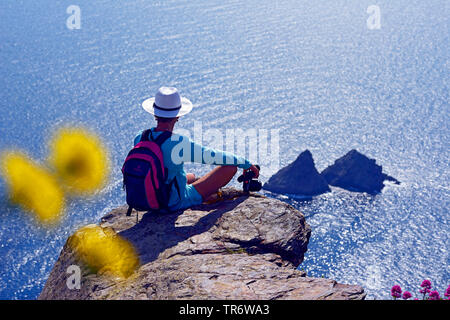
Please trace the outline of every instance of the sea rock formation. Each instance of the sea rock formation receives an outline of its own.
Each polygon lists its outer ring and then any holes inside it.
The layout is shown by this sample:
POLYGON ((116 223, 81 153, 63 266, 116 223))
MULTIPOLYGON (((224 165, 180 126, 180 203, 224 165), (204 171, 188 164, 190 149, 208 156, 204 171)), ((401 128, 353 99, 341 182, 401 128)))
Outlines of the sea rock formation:
POLYGON ((117 279, 93 273, 78 260, 67 241, 38 299, 264 299, 365 299, 364 289, 356 285, 340 284, 333 280, 307 277, 305 273, 295 268, 303 261, 311 231, 302 214, 291 206, 280 201, 255 194, 247 195, 234 189, 227 189, 224 193, 224 200, 213 204, 205 204, 180 212, 164 214, 140 213, 141 219, 136 225, 135 219, 137 212, 133 211, 131 219, 125 215, 126 206, 115 209, 102 218, 101 227, 111 228, 119 235, 131 242, 139 254, 140 266, 134 274, 125 279, 117 279), (82 271, 80 289, 69 289, 67 284, 68 276, 67 271, 70 265, 79 265, 82 271))
POLYGON ((372 194, 377 194, 383 189, 385 180, 393 181, 395 183, 400 184, 397 180, 387 175, 382 172, 382 166, 376 164, 376 161, 367 157, 356 150, 353 149, 345 155, 334 162, 334 164, 326 168, 321 174, 328 184, 352 191, 365 192, 372 194))
POLYGON ((330 191, 328 184, 324 177, 320 175, 315 166, 311 151, 306 150, 300 154, 295 161, 280 170, 275 174, 264 184, 263 189, 277 193, 301 195, 304 196, 312 196, 321 194, 330 191))

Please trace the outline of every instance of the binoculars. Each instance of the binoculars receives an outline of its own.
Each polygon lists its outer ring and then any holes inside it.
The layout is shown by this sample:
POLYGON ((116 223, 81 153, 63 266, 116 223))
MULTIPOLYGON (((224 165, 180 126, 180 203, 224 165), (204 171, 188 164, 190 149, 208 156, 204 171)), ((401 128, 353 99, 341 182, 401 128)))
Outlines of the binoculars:
MULTIPOLYGON (((255 175, 253 171, 248 171, 238 177, 238 182, 242 182, 243 184, 243 191, 247 193, 251 191, 260 191, 262 188, 262 184, 260 181, 253 179, 255 175)), ((257 165, 256 165, 259 171, 261 166, 257 165)))

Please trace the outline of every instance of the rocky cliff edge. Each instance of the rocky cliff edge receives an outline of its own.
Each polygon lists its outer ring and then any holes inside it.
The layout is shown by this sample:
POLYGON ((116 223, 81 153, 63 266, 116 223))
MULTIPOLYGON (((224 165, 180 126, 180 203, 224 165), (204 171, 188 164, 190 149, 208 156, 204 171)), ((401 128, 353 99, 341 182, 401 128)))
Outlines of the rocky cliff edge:
POLYGON ((101 219, 100 227, 110 228, 132 243, 139 254, 140 267, 127 279, 115 279, 104 275, 93 273, 79 261, 67 241, 38 299, 249 299, 313 299, 365 299, 364 289, 360 286, 341 284, 333 280, 309 277, 302 271, 295 269, 303 261, 311 231, 302 214, 291 206, 278 200, 254 194, 248 196, 234 189, 225 189, 223 201, 208 205, 204 204, 181 212, 166 214, 140 213, 141 220, 136 225, 136 211, 129 218, 125 214, 127 207, 116 208, 101 219), (69 289, 67 283, 68 275, 67 271, 70 265, 79 265, 82 271, 80 289, 69 289))

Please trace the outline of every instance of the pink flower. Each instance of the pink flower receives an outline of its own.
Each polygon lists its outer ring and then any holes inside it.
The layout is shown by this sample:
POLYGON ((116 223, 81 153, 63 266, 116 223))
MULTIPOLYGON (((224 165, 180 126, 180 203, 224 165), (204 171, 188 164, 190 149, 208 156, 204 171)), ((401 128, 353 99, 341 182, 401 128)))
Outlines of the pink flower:
POLYGON ((412 297, 411 293, 409 291, 405 291, 403 294, 403 296, 402 296, 404 300, 406 300, 412 297))
POLYGON ((439 300, 440 298, 438 291, 431 291, 429 296, 429 300, 439 300))
POLYGON ((450 285, 449 285, 444 294, 445 297, 450 297, 450 285))
POLYGON ((421 287, 424 288, 420 290, 420 294, 421 293, 425 296, 426 293, 430 293, 431 285, 431 284, 430 280, 426 280, 428 279, 424 280, 423 281, 421 285, 421 287))
POLYGON ((423 281, 421 285, 421 287, 428 289, 431 289, 431 281, 426 279, 424 280, 423 281))
POLYGON ((425 294, 430 293, 431 290, 429 289, 423 289, 419 291, 421 293, 425 295, 425 294))
POLYGON ((391 289, 391 296, 395 298, 400 298, 402 293, 402 289, 401 288, 399 285, 394 285, 391 289))

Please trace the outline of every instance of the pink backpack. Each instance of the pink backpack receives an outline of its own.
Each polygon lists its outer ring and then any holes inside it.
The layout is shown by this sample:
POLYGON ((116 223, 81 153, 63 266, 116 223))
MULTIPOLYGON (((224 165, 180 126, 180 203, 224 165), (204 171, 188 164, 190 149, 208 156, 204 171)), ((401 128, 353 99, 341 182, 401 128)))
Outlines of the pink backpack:
POLYGON ((149 128, 142 133, 140 142, 129 152, 122 168, 124 188, 126 192, 126 201, 129 206, 126 216, 129 216, 133 208, 139 211, 145 211, 158 210, 167 208, 170 196, 171 185, 166 185, 167 174, 167 170, 164 166, 164 161, 161 146, 172 134, 170 131, 164 131, 154 140, 151 131, 149 128))

